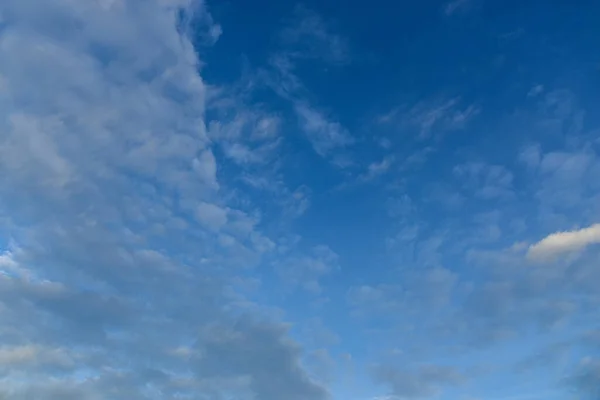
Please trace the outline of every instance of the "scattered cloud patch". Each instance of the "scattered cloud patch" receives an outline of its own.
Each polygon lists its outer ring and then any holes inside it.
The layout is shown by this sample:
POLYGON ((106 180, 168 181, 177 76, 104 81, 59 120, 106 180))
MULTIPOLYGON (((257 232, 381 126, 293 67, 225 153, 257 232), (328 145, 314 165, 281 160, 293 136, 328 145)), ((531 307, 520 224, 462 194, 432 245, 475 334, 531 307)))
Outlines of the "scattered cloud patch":
POLYGON ((302 5, 297 5, 294 11, 294 15, 288 26, 284 28, 280 34, 282 43, 289 57, 296 58, 312 58, 325 61, 325 62, 336 65, 342 65, 350 62, 350 49, 347 40, 339 34, 333 31, 323 19, 320 15, 302 5))
POLYGON ((445 5, 443 9, 446 16, 452 16, 457 14, 466 12, 471 6, 472 0, 454 0, 449 2, 445 5))
POLYGON ((513 182, 513 174, 505 167, 498 165, 488 165, 484 163, 473 163, 462 164, 454 167, 453 172, 456 177, 461 180, 466 189, 473 192, 476 196, 482 199, 494 199, 510 197, 514 195, 513 182))
POLYGON ((373 373, 375 380, 391 386, 391 392, 388 399, 414 399, 438 396, 442 393, 445 386, 457 386, 461 384, 465 381, 465 377, 456 369, 452 367, 431 365, 422 365, 413 370, 409 370, 387 366, 379 366, 374 369, 373 373))
POLYGON ((600 361, 591 357, 587 357, 581 360, 576 370, 569 378, 565 379, 565 383, 579 395, 584 399, 596 399, 600 394, 600 361))
POLYGON ((582 250, 588 246, 600 243, 600 224, 596 224, 589 227, 571 231, 566 231, 554 233, 548 236, 536 243, 531 245, 527 251, 527 257, 532 260, 537 261, 550 260, 562 254, 576 252, 582 250))
POLYGON ((342 168, 351 164, 344 149, 356 141, 342 124, 329 116, 327 112, 319 109, 308 100, 310 92, 303 82, 298 73, 298 63, 304 59, 311 59, 329 64, 345 64, 349 59, 346 43, 342 36, 332 33, 319 15, 299 5, 295 10, 295 16, 281 32, 282 46, 271 55, 269 62, 272 68, 267 74, 266 79, 267 83, 276 94, 291 104, 299 123, 300 127, 319 155, 330 160, 332 164, 342 168))
POLYGON ((426 139, 432 136, 436 136, 447 131, 462 129, 474 118, 481 112, 480 108, 473 104, 462 106, 460 98, 456 97, 451 99, 432 101, 422 101, 411 107, 401 106, 393 109, 377 119, 380 124, 391 124, 398 125, 399 128, 408 128, 417 129, 419 139, 426 139))
POLYGON ((538 84, 531 88, 527 94, 527 97, 536 97, 543 93, 544 90, 544 86, 538 84))
POLYGON ((200 223, 201 223, 211 230, 217 231, 221 229, 227 222, 227 210, 214 204, 209 203, 205 202, 201 202, 197 207, 197 217, 200 223))
POLYGON ((319 280, 324 277, 331 274, 339 269, 339 256, 327 246, 315 246, 308 254, 301 256, 291 254, 275 264, 276 272, 293 288, 299 287, 311 293, 318 294, 322 292, 322 288, 319 280))
POLYGON ((368 165, 367 170, 365 173, 359 176, 358 180, 362 182, 366 182, 371 181, 376 178, 386 173, 391 168, 395 161, 395 156, 387 156, 389 157, 384 157, 381 161, 372 163, 368 165))
POLYGON ((345 128, 340 123, 329 120, 325 115, 305 103, 297 102, 294 107, 300 122, 300 126, 307 135, 315 150, 320 156, 328 156, 333 150, 351 145, 354 141, 345 128))
MULTIPOLYGON (((0 42, 0 57, 11 61, 0 66, 4 84, 0 96, 0 150, 1 238, 16 243, 0 253, 0 362, 2 390, 10 399, 191 398, 257 398, 266 399, 295 398, 328 399, 328 390, 311 379, 301 362, 301 347, 288 337, 286 324, 264 317, 262 308, 231 288, 237 268, 254 266, 276 245, 259 227, 260 213, 236 191, 223 159, 239 164, 241 151, 221 152, 220 147, 271 142, 279 130, 276 116, 255 113, 237 125, 226 117, 205 129, 205 102, 219 100, 209 96, 199 72, 201 61, 180 19, 182 13, 207 11, 186 1, 149 1, 140 9, 136 1, 43 3, 10 0, 0 5, 4 20, 0 42), (173 348, 188 349, 173 354, 173 348)), ((308 190, 289 190, 290 197, 303 201, 308 190)), ((218 29, 204 33, 216 40, 218 29)))
MULTIPOLYGON (((439 38, 421 18, 441 13, 439 6, 400 7, 395 13, 415 23, 393 25, 391 19, 363 18, 350 9, 273 6, 273 13, 293 11, 281 24, 241 3, 218 9, 224 25, 215 22, 203 0, 128 0, 72 1, 6 0, 0 3, 0 270, 0 396, 12 399, 140 399, 238 400, 372 398, 387 387, 386 400, 451 397, 460 391, 473 398, 561 397, 563 389, 596 400, 599 293, 597 222, 600 209, 600 156, 595 102, 589 58, 591 22, 540 28, 522 35, 509 21, 482 13, 460 30, 439 38), (393 109, 373 123, 372 110, 383 110, 388 99, 419 98, 433 89, 455 96, 431 96, 393 109), (482 52, 480 37, 498 41, 501 57, 482 52), (446 57, 458 45, 474 50, 446 57), (555 89, 557 79, 575 87, 555 89), (580 39, 577 46, 564 46, 571 37, 580 39), (244 15, 245 24, 230 24, 237 16, 244 15), (530 261, 543 261, 543 268, 531 268, 530 261), (543 75, 545 85, 529 80, 543 75)), ((519 7, 520 24, 566 11, 550 5, 544 8, 519 7)), ((466 0, 443 4, 448 22, 484 3, 466 0)), ((575 7, 568 13, 574 17, 594 12, 575 7)), ((364 13, 386 17, 374 9, 364 13)))

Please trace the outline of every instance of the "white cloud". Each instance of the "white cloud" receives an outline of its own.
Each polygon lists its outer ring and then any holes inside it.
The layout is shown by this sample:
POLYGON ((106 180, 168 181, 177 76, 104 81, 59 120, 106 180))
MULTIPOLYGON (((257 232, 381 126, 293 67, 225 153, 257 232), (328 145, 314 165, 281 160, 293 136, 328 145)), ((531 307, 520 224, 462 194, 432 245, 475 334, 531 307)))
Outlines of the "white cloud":
POLYGON ((6 252, 0 253, 0 268, 11 270, 17 268, 17 264, 14 260, 12 253, 8 251, 4 251, 6 252))
POLYGON ((419 127, 421 131, 421 137, 429 137, 435 128, 443 130, 451 130, 464 128, 466 124, 480 112, 480 109, 474 105, 468 105, 463 110, 460 106, 460 98, 456 97, 445 101, 431 102, 422 102, 413 107, 408 114, 408 118, 409 122, 419 127))
POLYGON ((305 255, 301 255, 293 254, 285 256, 279 261, 275 265, 276 272, 293 288, 299 287, 313 293, 319 293, 322 291, 320 279, 330 274, 339 269, 339 256, 327 246, 317 246, 305 255))
POLYGON ((541 94, 542 94, 544 90, 544 86, 540 84, 538 84, 531 88, 529 92, 527 93, 527 97, 536 97, 541 94))
POLYGON ((228 213, 227 210, 214 204, 203 202, 197 205, 196 216, 201 223, 205 226, 212 230, 217 231, 221 229, 227 222, 228 218, 227 217, 228 213))
POLYGON ((73 361, 64 349, 52 349, 30 344, 26 345, 8 346, 0 346, 0 369, 10 370, 22 366, 42 366, 47 365, 68 367, 72 365, 73 361))
POLYGON ((280 118, 276 116, 265 116, 258 119, 252 134, 254 138, 262 139, 265 138, 272 138, 276 136, 280 128, 282 122, 280 118))
POLYGON ((384 174, 388 171, 395 161, 395 156, 386 156, 381 161, 372 163, 367 167, 367 171, 359 177, 359 181, 371 181, 379 176, 384 174))
POLYGON ((267 84, 282 98, 291 103, 298 119, 301 128, 317 154, 328 159, 341 169, 351 164, 346 154, 341 154, 345 148, 353 144, 355 140, 344 126, 326 113, 310 103, 307 99, 308 90, 296 72, 298 61, 306 58, 320 60, 330 64, 344 64, 349 60, 346 42, 341 36, 331 32, 320 16, 302 6, 298 6, 295 10, 295 17, 287 27, 283 29, 280 35, 284 46, 270 57, 270 65, 273 69, 264 77, 267 84))
MULTIPOLYGON (((226 289, 232 273, 226 266, 252 266, 275 245, 256 227, 256 218, 231 207, 253 208, 234 194, 229 181, 216 175, 221 164, 205 131, 206 87, 198 72, 201 62, 180 21, 192 5, 203 27, 210 19, 201 3, 184 0, 135 1, 6 0, 1 2, 0 71, 0 192, 1 238, 15 238, 19 250, 0 254, 0 362, 10 366, 1 370, 0 394, 12 399, 93 400, 108 398, 147 399, 158 393, 164 398, 226 398, 236 388, 239 399, 327 399, 327 389, 312 381, 300 363, 301 351, 281 323, 247 315, 247 323, 238 323, 240 296, 226 289), (173 357, 172 348, 191 346, 208 357, 173 357), (197 334, 210 323, 223 327, 211 336, 197 334), (231 234, 230 246, 223 250, 218 241, 231 234)), ((276 122, 257 123, 257 141, 273 137, 276 122)), ((220 31, 213 26, 205 33, 211 44, 220 31)))
POLYGON ((554 258, 562 254, 576 252, 582 250, 590 245, 600 243, 600 224, 596 224, 589 227, 578 230, 559 232, 551 234, 540 241, 530 246, 527 252, 527 257, 532 260, 546 260, 554 258))
POLYGON ((217 167, 216 160, 211 150, 208 149, 201 152, 199 156, 193 160, 193 168, 203 182, 212 187, 218 188, 217 175, 217 167))
POLYGON ((300 121, 300 124, 317 153, 322 156, 326 156, 334 150, 348 146, 354 142, 352 138, 344 127, 340 123, 330 120, 320 112, 314 108, 303 102, 297 102, 294 107, 300 121))
POLYGON ((539 145, 529 145, 521 150, 518 157, 519 161, 523 163, 528 167, 533 169, 538 167, 541 161, 541 150, 539 145))
POLYGON ((479 114, 481 110, 478 106, 474 105, 470 105, 463 110, 458 110, 453 114, 452 119, 452 124, 456 127, 462 127, 473 118, 479 114))
POLYGON ((489 199, 508 198, 514 196, 513 181, 513 175, 506 167, 499 165, 493 165, 477 162, 471 162, 455 166, 453 170, 454 175, 461 180, 461 184, 468 190, 473 192, 478 197, 484 199, 489 199))
POLYGON ((419 137, 422 139, 428 138, 440 132, 462 129, 474 118, 481 112, 480 108, 473 104, 462 106, 460 97, 455 97, 448 99, 436 99, 420 101, 413 106, 401 106, 393 108, 392 110, 378 117, 377 120, 380 124, 399 124, 404 127, 412 127, 419 129, 419 137))

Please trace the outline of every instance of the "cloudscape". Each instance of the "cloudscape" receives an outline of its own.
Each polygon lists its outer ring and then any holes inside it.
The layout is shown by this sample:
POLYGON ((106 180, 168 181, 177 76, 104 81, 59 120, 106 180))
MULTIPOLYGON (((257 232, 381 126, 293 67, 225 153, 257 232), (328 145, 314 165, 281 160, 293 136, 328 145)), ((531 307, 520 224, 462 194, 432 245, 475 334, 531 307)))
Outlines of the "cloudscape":
POLYGON ((423 1, 127 0, 1 0, 0 5, 0 399, 23 400, 599 400, 600 394, 600 59, 598 51, 600 4, 594 1, 432 0, 423 1))

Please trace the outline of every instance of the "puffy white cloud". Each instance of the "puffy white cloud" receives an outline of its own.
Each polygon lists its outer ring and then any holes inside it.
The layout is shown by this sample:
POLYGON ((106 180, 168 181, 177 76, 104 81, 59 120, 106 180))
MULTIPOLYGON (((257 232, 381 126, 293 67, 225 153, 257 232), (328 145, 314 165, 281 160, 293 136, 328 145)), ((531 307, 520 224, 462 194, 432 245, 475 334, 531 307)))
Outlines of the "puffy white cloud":
MULTIPOLYGON (((236 392, 239 399, 327 399, 327 390, 310 379, 301 363, 301 348, 288 337, 286 325, 254 316, 262 308, 239 307, 241 295, 228 289, 231 273, 224 267, 253 265, 275 245, 257 228, 258 219, 249 204, 235 198, 227 180, 217 176, 220 164, 205 129, 206 87, 199 73, 200 61, 183 25, 198 17, 202 27, 212 22, 202 3, 180 0, 53 1, 9 0, 0 3, 2 22, 0 77, 0 214, 2 218, 1 239, 10 238, 19 246, 0 253, 0 389, 10 399, 78 400, 179 398, 216 400, 236 392), (190 348, 186 358, 172 352, 173 348, 190 348), (226 250, 220 244, 225 234, 233 238, 226 250), (193 357, 200 350, 210 358, 193 357), (219 327, 205 334, 208 325, 219 327)), ((258 122, 259 140, 272 137, 276 122, 258 122)), ((210 44, 217 38, 219 30, 213 26, 206 34, 210 44)))
POLYGON ((227 222, 227 210, 214 204, 209 203, 205 202, 201 202, 197 207, 196 216, 201 223, 210 229, 216 231, 220 230, 227 222))
POLYGON ((201 152, 198 157, 193 160, 193 167, 195 171, 203 182, 212 187, 218 188, 217 175, 217 167, 216 160, 211 150, 208 149, 201 152))
POLYGON ((575 252, 583 249, 590 245, 600 243, 600 224, 595 224, 589 227, 576 230, 559 232, 551 234, 538 242, 531 245, 527 251, 527 257, 532 260, 537 260, 541 261, 551 259, 562 254, 575 252))

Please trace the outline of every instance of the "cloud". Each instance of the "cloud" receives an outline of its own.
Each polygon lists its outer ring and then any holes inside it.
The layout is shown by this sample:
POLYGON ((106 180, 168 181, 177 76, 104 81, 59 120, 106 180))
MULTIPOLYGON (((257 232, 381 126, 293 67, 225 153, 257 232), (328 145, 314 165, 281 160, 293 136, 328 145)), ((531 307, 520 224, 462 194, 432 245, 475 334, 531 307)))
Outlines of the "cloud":
POLYGON ((325 117, 322 113, 303 102, 297 102, 294 107, 299 119, 302 129, 306 133, 316 152, 322 156, 328 156, 333 150, 346 147, 354 142, 352 138, 342 125, 337 122, 332 121, 325 117))
POLYGON ((536 260, 540 261, 552 259, 562 254, 576 252, 582 250, 588 246, 600 243, 600 224, 596 224, 589 227, 580 229, 579 230, 559 232, 551 234, 540 241, 530 246, 527 251, 527 257, 532 260, 536 260))
POLYGON ((223 104, 215 107, 215 117, 209 122, 208 134, 211 139, 221 147, 225 156, 239 166, 246 167, 253 164, 266 163, 276 158, 281 140, 278 136, 279 128, 281 123, 280 118, 276 115, 247 106, 235 93, 225 93, 213 97, 213 102, 228 101, 223 104))
POLYGON ((391 111, 378 117, 377 121, 381 124, 400 124, 401 127, 416 128, 418 131, 420 139, 430 138, 432 135, 436 136, 440 133, 447 131, 462 129, 474 118, 481 112, 480 108, 474 104, 472 104, 462 107, 460 97, 455 97, 448 99, 438 99, 421 101, 411 107, 402 106, 393 108, 391 111))
MULTIPOLYGON (((231 287, 237 271, 256 265, 275 245, 260 228, 261 215, 256 205, 239 197, 232 178, 222 168, 226 156, 219 151, 221 144, 205 126, 207 88, 198 72, 201 62, 182 24, 186 18, 210 21, 205 8, 182 0, 138 2, 134 0, 78 2, 62 1, 7 0, 0 3, 0 14, 3 18, 0 48, 2 87, 0 94, 0 213, 2 217, 1 240, 10 239, 10 247, 0 241, 0 361, 2 390, 9 399, 75 400, 173 398, 214 400, 233 395, 241 399, 328 399, 326 388, 312 380, 301 363, 302 348, 289 338, 286 324, 264 317, 265 311, 231 287), (189 348, 185 358, 173 348, 189 348)), ((276 122, 250 118, 256 128, 248 137, 261 143, 273 139, 276 122)), ((218 140, 228 141, 237 133, 230 125, 218 140)))
POLYGON ((444 12, 447 16, 451 16, 467 10, 471 5, 472 0, 453 0, 445 5, 444 8, 444 12))
POLYGON ((342 124, 309 101, 310 91, 305 85, 298 72, 307 67, 300 62, 303 60, 320 61, 326 64, 340 65, 344 64, 349 60, 346 42, 340 35, 333 33, 319 15, 299 5, 295 10, 295 16, 280 33, 281 45, 279 49, 271 55, 269 60, 270 70, 265 71, 263 78, 268 86, 279 96, 290 103, 297 117, 299 125, 317 154, 329 160, 338 167, 346 167, 351 163, 347 154, 344 150, 356 141, 342 124))
POLYGON ((294 11, 294 16, 287 27, 283 29, 280 34, 281 40, 289 56, 295 58, 313 58, 321 60, 334 65, 341 65, 350 61, 350 54, 349 45, 346 39, 332 30, 319 14, 301 5, 297 5, 294 11))
POLYGON ((386 156, 381 161, 377 162, 370 163, 367 168, 366 172, 358 177, 359 182, 367 182, 372 180, 386 173, 395 162, 395 156, 386 156))
POLYGON ((58 349, 46 348, 39 346, 28 344, 29 345, 7 346, 0 347, 0 369, 4 369, 7 372, 14 368, 20 368, 24 366, 31 368, 42 368, 46 366, 62 366, 66 368, 71 367, 74 362, 64 349, 58 349))
POLYGON ((541 161, 541 150, 539 145, 529 145, 521 150, 518 158, 520 162, 521 162, 530 168, 537 168, 541 161))
POLYGON ((370 318, 381 316, 385 316, 389 323, 393 324, 404 319, 408 315, 420 315, 421 322, 429 319, 435 312, 448 306, 457 287, 458 279, 457 274, 443 267, 435 267, 431 268, 425 268, 421 271, 406 271, 401 283, 357 286, 349 289, 347 293, 347 300, 358 316, 370 318))
POLYGON ((193 170, 197 173, 200 179, 209 186, 213 187, 218 189, 217 174, 217 169, 216 160, 211 150, 208 149, 201 152, 192 162, 192 166, 193 170))
POLYGON ((257 399, 272 400, 280 399, 283 392, 290 399, 325 399, 329 396, 324 388, 312 382, 299 365, 300 349, 286 337, 287 331, 285 326, 264 323, 243 318, 233 324, 224 326, 210 326, 200 334, 202 339, 198 344, 196 356, 192 362, 192 366, 200 376, 210 377, 214 376, 230 378, 240 377, 257 399))
POLYGON ((430 108, 423 104, 415 106, 411 111, 411 121, 421 127, 421 135, 425 136, 429 134, 434 125, 446 117, 449 111, 458 104, 458 98, 454 98, 430 108))
POLYGON ((576 371, 563 382, 569 387, 575 391, 581 398, 590 400, 597 399, 600 394, 600 361, 590 357, 583 358, 577 367, 576 371))
POLYGON ((306 98, 308 90, 294 71, 294 61, 284 53, 272 57, 271 64, 274 69, 274 76, 269 76, 268 81, 269 86, 281 97, 290 102, 301 129, 313 147, 314 151, 322 157, 329 159, 335 164, 344 150, 356 142, 344 126, 326 113, 310 103, 306 98))
POLYGON ((227 222, 227 210, 220 207, 214 204, 203 202, 197 205, 197 217, 200 222, 204 225, 212 230, 217 231, 221 229, 227 222))
POLYGON ((525 125, 527 130, 535 132, 538 142, 532 141, 520 151, 519 160, 525 167, 529 178, 529 191, 534 193, 537 213, 535 223, 547 231, 556 231, 567 226, 573 226, 574 217, 580 226, 590 225, 596 221, 600 194, 600 185, 595 177, 600 170, 600 161, 593 137, 597 136, 593 130, 588 132, 583 130, 588 124, 586 117, 586 111, 581 105, 574 93, 568 90, 554 90, 549 87, 532 100, 534 111, 518 122, 525 125), (546 141, 549 135, 557 137, 565 136, 576 138, 576 144, 557 148, 546 141))
POLYGON ((447 366, 429 365, 422 365, 412 370, 391 367, 389 366, 379 366, 374 369, 373 374, 376 380, 391 387, 390 399, 409 399, 426 398, 436 396, 443 392, 443 387, 448 386, 455 386, 459 385, 465 381, 465 377, 455 368, 447 366))
POLYGON ((279 260, 275 266, 277 272, 283 279, 287 283, 293 287, 299 287, 307 291, 317 294, 322 291, 319 280, 339 269, 339 256, 327 246, 315 246, 308 254, 299 256, 292 254, 279 260))
POLYGON ((301 216, 309 206, 310 189, 305 185, 290 187, 285 181, 282 169, 287 154, 286 138, 281 135, 282 130, 287 128, 289 123, 279 113, 273 112, 266 107, 250 103, 248 99, 254 96, 258 78, 251 74, 234 84, 211 88, 210 92, 208 132, 208 136, 213 142, 222 156, 220 166, 231 174, 235 174, 238 181, 246 186, 244 191, 239 191, 237 195, 245 197, 244 203, 255 203, 254 199, 250 199, 248 192, 252 194, 261 193, 263 201, 269 203, 270 214, 279 213, 279 222, 301 216))
POLYGON ((488 199, 509 198, 514 196, 513 187, 513 174, 505 167, 498 165, 490 165, 483 163, 472 162, 455 166, 453 170, 454 175, 461 180, 464 187, 468 190, 474 193, 474 195, 482 199, 488 199))
MULTIPOLYGON (((388 388, 390 399, 450 396, 474 375, 465 365, 516 361, 530 344, 588 332, 600 309, 597 245, 539 268, 527 268, 527 243, 540 232, 555 232, 567 226, 590 226, 600 210, 596 135, 572 135, 583 128, 575 102, 566 94, 546 90, 529 100, 546 119, 534 118, 546 136, 523 152, 520 166, 500 155, 503 165, 466 160, 454 170, 457 141, 453 140, 424 171, 415 171, 432 150, 417 150, 408 158, 378 150, 367 140, 358 147, 344 116, 313 100, 306 68, 341 66, 349 62, 349 48, 321 17, 301 10, 281 36, 272 64, 230 86, 207 86, 202 46, 214 43, 221 31, 202 3, 180 0, 127 0, 71 1, 5 0, 0 3, 2 33, 0 41, 0 195, 0 388, 7 399, 60 399, 321 400, 369 396, 375 382, 388 388), (346 197, 326 190, 331 183, 362 173, 362 179, 383 183, 346 197), (346 386, 328 381, 341 375, 334 360, 349 352, 358 372, 373 364, 370 383, 351 373, 346 386), (323 319, 344 334, 339 338, 319 332, 319 324, 304 324, 314 295, 329 301, 320 308, 323 319), (431 179, 461 188, 457 196, 443 194, 447 209, 427 199, 431 179), (312 148, 328 162, 352 166, 342 171, 321 170, 323 162, 301 168, 312 148), (364 210, 371 218, 351 231, 321 230, 323 219, 349 227, 364 210), (303 135, 288 142, 297 122, 303 135), (328 214, 343 199, 348 205, 328 214), (325 237, 336 246, 318 244, 325 237), (305 213, 311 203, 320 209, 305 213)), ((401 108, 386 122, 425 139, 468 126, 478 114, 479 106, 444 97, 401 108)), ((590 358, 574 369, 570 383, 596 397, 596 362, 590 358)), ((514 378, 504 369, 467 390, 514 378)), ((592 333, 581 340, 594 355, 596 338, 592 333)), ((554 358, 544 358, 529 363, 550 364, 554 358)), ((548 247, 548 238, 531 247, 548 247)), ((215 65, 217 75, 231 69, 215 65)))
POLYGON ((527 97, 536 97, 543 93, 544 89, 544 86, 539 84, 531 88, 527 94, 527 97))

